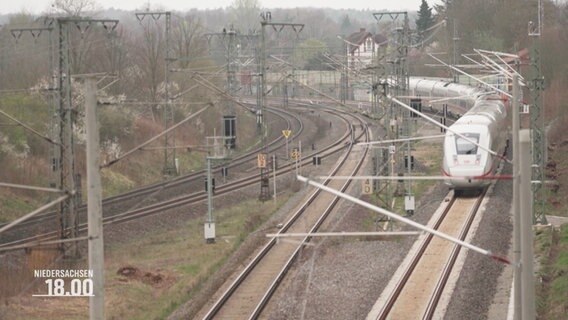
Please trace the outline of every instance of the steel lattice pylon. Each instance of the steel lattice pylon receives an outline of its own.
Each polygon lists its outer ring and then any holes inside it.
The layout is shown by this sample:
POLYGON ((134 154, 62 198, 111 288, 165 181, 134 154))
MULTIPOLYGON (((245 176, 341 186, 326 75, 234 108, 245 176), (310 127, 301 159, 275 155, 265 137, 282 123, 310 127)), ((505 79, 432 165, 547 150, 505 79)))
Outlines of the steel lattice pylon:
MULTIPOLYGON (((223 112, 224 118, 229 117, 236 118, 236 113, 234 105, 234 96, 238 93, 239 81, 237 77, 241 66, 240 53, 249 49, 250 43, 256 39, 256 35, 242 35, 231 27, 228 31, 225 27, 221 33, 208 33, 204 34, 207 40, 210 52, 212 49, 211 39, 216 38, 222 46, 223 52, 227 52, 224 57, 226 61, 226 83, 225 87, 226 91, 232 98, 225 99, 223 112)), ((232 149, 236 148, 236 130, 233 134, 227 135, 225 142, 227 148, 232 149)), ((223 129, 226 134, 235 128, 225 128, 226 123, 224 122, 223 129)), ((244 88, 241 92, 246 91, 244 88)))
POLYGON ((532 184, 533 200, 533 223, 547 224, 544 207, 544 201, 545 197, 543 185, 544 181, 544 177, 546 138, 544 135, 544 116, 542 98, 542 92, 544 89, 544 80, 541 71, 540 46, 540 39, 542 28, 542 2, 538 0, 538 12, 537 23, 529 22, 528 30, 528 34, 533 40, 530 56, 530 61, 532 72, 532 77, 529 84, 532 100, 532 104, 530 111, 533 164, 532 180, 538 182, 532 184))
MULTIPOLYGON (((372 14, 379 23, 384 17, 392 19, 394 27, 392 40, 389 45, 394 45, 394 50, 390 51, 388 49, 383 52, 376 52, 375 80, 373 78, 373 106, 378 109, 380 101, 379 97, 389 95, 399 96, 405 93, 408 88, 408 50, 410 43, 410 32, 408 16, 407 12, 381 12, 372 14), (398 24, 400 17, 402 20, 401 25, 398 24)), ((387 130, 387 138, 391 140, 399 139, 401 133, 409 136, 410 132, 406 127, 407 121, 399 121, 410 116, 409 111, 404 111, 397 107, 392 103, 387 100, 383 104, 384 115, 383 119, 387 130), (405 132, 400 131, 405 128, 405 132)), ((383 188, 378 188, 379 196, 383 202, 387 204, 387 208, 390 208, 390 198, 396 191, 391 181, 385 181, 383 188)), ((401 153, 397 151, 387 158, 388 163, 384 165, 389 167, 388 173, 393 176, 398 171, 396 165, 401 163, 401 153)), ((408 145, 405 153, 410 160, 410 143, 408 145)), ((410 183, 406 185, 406 194, 411 195, 410 183)), ((389 153, 393 150, 391 146, 389 153)))
POLYGON ((542 186, 544 179, 545 150, 544 123, 544 116, 542 110, 542 92, 544 89, 544 81, 541 74, 539 38, 536 35, 531 51, 530 59, 532 70, 532 78, 530 84, 530 88, 532 103, 530 110, 530 116, 532 139, 533 171, 532 180, 538 182, 532 184, 533 198, 533 222, 536 223, 546 224, 546 220, 544 206, 544 189, 542 186))
MULTIPOLYGON (((61 143, 59 150, 54 161, 56 165, 56 173, 60 173, 57 187, 70 193, 75 195, 77 189, 75 177, 74 144, 73 134, 74 114, 71 99, 71 70, 69 52, 69 21, 62 19, 57 19, 58 39, 58 93, 57 97, 59 121, 58 136, 57 142, 61 143)), ((60 239, 69 239, 77 237, 78 229, 78 220, 76 216, 76 198, 73 196, 68 198, 59 205, 60 239)), ((72 243, 62 243, 61 248, 66 256, 77 257, 78 253, 77 247, 72 245, 72 243)))
MULTIPOLYGON (((164 13, 166 19, 165 28, 166 28, 165 33, 166 37, 165 40, 165 49, 166 53, 165 58, 165 95, 166 103, 163 115, 164 130, 167 130, 174 125, 174 113, 171 101, 170 90, 171 92, 170 83, 170 74, 171 64, 173 60, 170 55, 171 51, 170 45, 171 23, 171 14, 169 11, 164 13)), ((175 134, 173 130, 167 132, 165 135, 164 164, 163 172, 167 175, 177 175, 177 169, 175 163, 176 154, 175 149, 175 134)))
POLYGON ((49 161, 52 170, 49 178, 50 188, 60 188, 60 178, 59 165, 60 153, 59 126, 60 118, 59 114, 58 83, 57 85, 58 78, 55 74, 55 67, 58 66, 58 55, 56 55, 54 43, 54 19, 47 17, 44 21, 44 27, 34 28, 13 28, 9 30, 17 43, 24 33, 28 33, 34 38, 34 42, 39 38, 44 31, 48 31, 48 56, 49 54, 48 63, 48 88, 49 92, 48 96, 51 118, 50 116, 49 138, 56 143, 50 144, 49 155, 49 161))
MULTIPOLYGON (((266 26, 272 26, 275 32, 280 32, 287 27, 292 28, 296 34, 300 33, 304 28, 304 24, 271 22, 271 12, 263 12, 261 15, 261 29, 260 50, 258 59, 259 63, 259 83, 257 91, 257 121, 259 132, 261 135, 262 143, 265 155, 268 155, 268 149, 266 140, 268 133, 268 124, 266 120, 266 107, 265 103, 266 99, 266 84, 267 78, 266 57, 267 53, 266 48, 266 26)), ((261 186, 259 198, 262 201, 270 198, 269 181, 269 168, 261 168, 260 173, 261 186)))
POLYGON ((164 136, 164 162, 163 173, 168 176, 177 175, 177 168, 175 164, 176 153, 175 152, 175 134, 173 130, 167 131, 167 130, 174 125, 174 113, 172 103, 171 105, 172 98, 170 94, 171 89, 170 84, 170 76, 171 64, 175 60, 170 54, 172 49, 170 45, 171 23, 171 12, 167 11, 163 12, 140 12, 134 13, 140 24, 146 16, 150 16, 155 21, 159 20, 161 16, 165 16, 165 66, 164 72, 165 92, 165 102, 163 106, 163 125, 166 132, 164 136))
MULTIPOLYGON (((73 131, 76 112, 72 100, 70 52, 70 26, 76 27, 82 34, 88 31, 93 24, 102 24, 104 28, 114 30, 119 20, 88 19, 76 18, 55 18, 58 37, 58 52, 57 65, 58 71, 56 103, 57 103, 59 120, 58 135, 56 142, 60 143, 59 151, 55 153, 53 161, 54 171, 59 174, 58 187, 72 196, 62 202, 59 208, 60 234, 61 239, 69 239, 76 238, 78 234, 78 228, 77 207, 79 203, 81 186, 80 175, 76 174, 73 131), (111 24, 110 28, 107 24, 111 24)), ((67 242, 60 245, 65 255, 71 257, 79 257, 78 248, 71 242, 67 242)))

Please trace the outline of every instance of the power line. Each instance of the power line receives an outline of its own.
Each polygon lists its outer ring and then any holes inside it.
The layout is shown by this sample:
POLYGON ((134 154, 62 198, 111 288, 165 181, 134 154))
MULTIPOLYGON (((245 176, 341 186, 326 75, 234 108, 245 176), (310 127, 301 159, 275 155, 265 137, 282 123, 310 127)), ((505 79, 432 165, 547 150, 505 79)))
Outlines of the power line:
MULTIPOLYGON (((133 153, 144 148, 147 145, 151 143, 161 137, 168 134, 184 123, 190 120, 204 111, 213 104, 208 104, 208 105, 194 113, 189 114, 185 119, 170 127, 136 147, 127 152, 115 159, 101 166, 101 168, 107 168, 113 165, 127 157, 133 153)), ((170 148, 168 145, 166 148, 170 148)))
POLYGON ((138 12, 134 14, 140 23, 148 16, 152 18, 155 23, 163 16, 165 17, 165 68, 164 72, 165 80, 165 107, 163 110, 163 122, 165 130, 164 140, 165 144, 164 153, 164 163, 163 172, 167 175, 177 175, 177 169, 175 163, 175 141, 175 136, 169 128, 174 122, 173 108, 171 104, 170 89, 170 66, 174 59, 170 55, 171 50, 170 45, 171 21, 171 11, 158 11, 154 12, 149 11, 145 12, 138 12))
MULTIPOLYGON (((71 86, 70 41, 71 31, 69 27, 73 26, 82 34, 88 33, 93 25, 101 25, 109 32, 116 28, 119 20, 103 19, 89 19, 64 17, 52 19, 56 25, 58 40, 58 53, 57 57, 58 73, 57 82, 58 93, 57 98, 59 123, 58 130, 58 140, 61 144, 58 155, 53 159, 55 171, 59 173, 60 178, 56 187, 66 191, 74 197, 65 200, 59 208, 60 235, 61 239, 77 238, 78 234, 78 220, 76 208, 78 204, 80 192, 80 176, 75 171, 74 139, 73 135, 75 118, 74 108, 71 102, 71 86)), ((76 245, 65 244, 60 245, 64 255, 70 257, 78 257, 79 253, 76 245)))
POLYGON ((61 143, 54 141, 50 138, 42 134, 28 125, 18 120, 7 113, 1 110, 0 109, 0 114, 15 122, 20 126, 31 132, 36 135, 50 143, 58 145, 61 145, 61 143))

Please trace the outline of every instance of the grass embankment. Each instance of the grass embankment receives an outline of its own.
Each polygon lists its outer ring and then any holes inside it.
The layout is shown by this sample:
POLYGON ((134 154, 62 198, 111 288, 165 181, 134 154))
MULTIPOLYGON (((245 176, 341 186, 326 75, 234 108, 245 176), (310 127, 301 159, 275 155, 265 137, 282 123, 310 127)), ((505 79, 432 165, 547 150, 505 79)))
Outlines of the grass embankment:
POLYGON ((540 258, 541 267, 537 276, 537 309, 538 319, 566 319, 568 311, 568 224, 563 224, 561 228, 556 230, 548 228, 537 231, 536 238, 536 248, 535 252, 540 258))
MULTIPOLYGON (((538 229, 535 238, 535 254, 539 260, 540 268, 537 275, 537 309, 538 319, 545 320, 565 319, 568 312, 568 224, 566 223, 559 228, 538 229)), ((549 161, 546 170, 546 178, 556 183, 546 186, 545 193, 546 198, 544 212, 548 215, 568 217, 568 202, 566 198, 566 189, 568 189, 568 144, 568 135, 565 130, 568 123, 568 117, 560 119, 556 129, 551 133, 551 141, 556 141, 550 145, 549 161)))
MULTIPOLYGON (((43 156, 49 152, 50 144, 42 138, 2 115, 0 119, 0 163, 2 168, 0 172, 0 181, 24 185, 47 186, 50 175, 47 158, 43 156)), ((49 106, 38 96, 28 96, 17 94, 13 95, 5 95, 0 98, 0 110, 12 117, 17 119, 38 132, 47 135, 50 124, 49 106)), ((0 188, 0 222, 10 221, 35 208, 47 198, 46 194, 27 190, 0 188)))
POLYGON ((25 200, 19 199, 11 193, 6 191, 0 194, 0 206, 1 210, 0 219, 0 223, 5 223, 13 220, 20 216, 22 212, 29 212, 34 210, 37 206, 29 201, 31 200, 25 200))
MULTIPOLYGON (((0 170, 0 181, 32 186, 48 186, 54 174, 51 167, 51 146, 49 142, 12 121, 0 116, 0 163, 5 170, 0 170)), ((133 108, 110 106, 100 107, 98 118, 100 126, 101 160, 107 162, 112 160, 151 138, 163 130, 160 121, 152 121, 133 108)), ((147 150, 139 151, 110 167, 102 170, 103 196, 108 197, 128 191, 136 187, 158 182, 163 180, 164 152, 159 148, 164 145, 161 139, 148 146, 147 150)), ((0 109, 34 129, 44 136, 50 136, 52 118, 50 106, 38 96, 14 94, 0 97, 0 109)), ((0 222, 10 221, 45 203, 47 197, 45 193, 3 188, 0 191, 0 222)), ((193 120, 181 126, 175 133, 177 145, 203 145, 205 141, 204 133, 212 136, 215 128, 221 133, 222 115, 216 108, 211 108, 193 120)), ((239 124, 237 128, 239 152, 243 152, 257 141, 255 118, 250 114, 239 109, 237 113, 239 124)), ((180 174, 186 174, 204 168, 205 154, 180 148, 176 150, 176 157, 179 161, 180 174)), ((86 169, 82 122, 79 116, 76 126, 78 134, 75 141, 76 171, 81 174, 83 190, 86 189, 86 169)), ((195 110, 191 109, 180 111, 184 116, 195 110)), ((86 192, 83 192, 83 202, 86 202, 86 192)))
MULTIPOLYGON (((208 278, 215 273, 251 232, 258 229, 280 206, 287 201, 288 196, 280 196, 276 204, 272 201, 263 203, 253 200, 245 200, 238 205, 215 211, 217 239, 216 244, 205 244, 203 237, 203 217, 192 219, 175 228, 156 228, 143 234, 130 237, 128 241, 107 246, 105 257, 105 285, 106 319, 164 319, 180 305, 194 296, 208 278)), ((88 301, 82 298, 72 299, 60 299, 53 303, 48 300, 38 304, 37 298, 24 298, 3 310, 13 315, 12 319, 43 320, 88 319, 88 301)))
POLYGON ((270 202, 260 203, 255 200, 248 200, 230 208, 215 211, 217 238, 216 244, 205 244, 203 238, 203 222, 202 218, 192 220, 180 228, 163 231, 154 231, 143 237, 113 247, 108 250, 107 277, 108 297, 114 302, 108 305, 108 319, 156 319, 165 318, 182 303, 190 299, 208 277, 210 277, 239 246, 249 233, 254 231, 286 201, 285 197, 280 197, 277 204, 270 202), (119 275, 117 271, 125 267, 133 267, 137 269, 136 275, 130 276, 119 275))

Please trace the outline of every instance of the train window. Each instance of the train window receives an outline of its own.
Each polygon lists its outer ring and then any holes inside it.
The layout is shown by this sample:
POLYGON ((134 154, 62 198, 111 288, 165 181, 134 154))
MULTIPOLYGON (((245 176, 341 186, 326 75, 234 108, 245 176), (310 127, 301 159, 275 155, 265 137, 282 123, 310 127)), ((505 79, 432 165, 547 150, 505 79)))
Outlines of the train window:
POLYGON ((460 155, 472 155, 477 153, 477 145, 469 141, 468 140, 470 140, 476 143, 479 143, 479 137, 480 135, 476 133, 462 133, 462 135, 468 139, 467 140, 461 137, 460 136, 456 136, 456 146, 457 154, 460 155))

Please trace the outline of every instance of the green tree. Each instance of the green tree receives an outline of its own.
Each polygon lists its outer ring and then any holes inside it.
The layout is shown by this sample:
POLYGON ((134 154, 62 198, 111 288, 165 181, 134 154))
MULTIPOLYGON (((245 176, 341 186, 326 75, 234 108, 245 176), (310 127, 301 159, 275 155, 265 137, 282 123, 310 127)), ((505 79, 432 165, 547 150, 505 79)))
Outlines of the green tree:
POLYGON ((293 60, 295 65, 302 66, 311 70, 321 69, 322 67, 323 54, 328 51, 327 45, 322 40, 311 38, 304 41, 297 46, 295 50, 293 60))
POLYGON ((341 25, 341 31, 343 34, 347 34, 351 31, 352 27, 352 23, 351 22, 348 14, 346 14, 343 19, 341 25))
POLYGON ((481 48, 486 50, 501 51, 505 51, 502 38, 495 36, 489 32, 485 31, 475 30, 473 33, 473 37, 472 41, 473 47, 477 48, 481 48))
POLYGON ((416 24, 416 28, 419 34, 422 40, 424 36, 424 32, 433 25, 434 21, 434 19, 432 15, 432 7, 431 9, 426 1, 427 0, 422 0, 419 11, 418 12, 418 17, 415 22, 416 24))
POLYGON ((439 22, 447 18, 448 14, 448 11, 451 11, 452 4, 452 0, 442 0, 442 3, 433 5, 433 10, 434 8, 435 13, 433 16, 433 20, 439 22))

